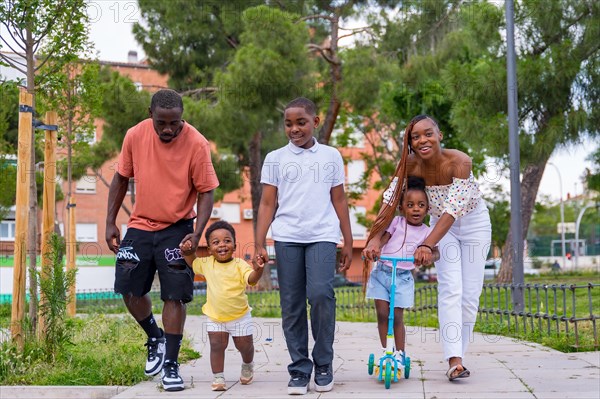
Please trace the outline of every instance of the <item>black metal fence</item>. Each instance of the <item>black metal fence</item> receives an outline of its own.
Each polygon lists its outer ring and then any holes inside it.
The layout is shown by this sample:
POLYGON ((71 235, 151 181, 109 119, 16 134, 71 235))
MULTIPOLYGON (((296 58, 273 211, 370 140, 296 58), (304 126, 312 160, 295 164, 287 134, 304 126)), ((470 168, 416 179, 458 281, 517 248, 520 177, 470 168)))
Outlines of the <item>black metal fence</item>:
MULTIPOLYGON (((515 284, 485 284, 481 295, 477 328, 481 331, 519 337, 564 337, 572 349, 599 349, 597 321, 600 317, 600 284, 589 283, 584 285, 515 284), (513 309, 512 298, 516 289, 522 289, 524 296, 524 308, 521 312, 513 309)), ((376 317, 373 304, 364 298, 361 286, 336 288, 337 314, 338 320, 359 321, 375 321, 376 317)), ((427 284, 415 290, 415 305, 405 316, 405 322, 410 325, 437 327, 437 284, 427 284)), ((115 313, 126 312, 120 296, 110 292, 86 292, 77 295, 77 312, 92 312, 115 313)), ((248 290, 249 302, 253 309, 253 315, 260 317, 280 317, 279 292, 248 290)), ((195 298, 188 306, 188 314, 201 314, 201 308, 206 299, 204 290, 195 292, 195 298)), ((158 314, 162 310, 158 292, 151 293, 158 314)))

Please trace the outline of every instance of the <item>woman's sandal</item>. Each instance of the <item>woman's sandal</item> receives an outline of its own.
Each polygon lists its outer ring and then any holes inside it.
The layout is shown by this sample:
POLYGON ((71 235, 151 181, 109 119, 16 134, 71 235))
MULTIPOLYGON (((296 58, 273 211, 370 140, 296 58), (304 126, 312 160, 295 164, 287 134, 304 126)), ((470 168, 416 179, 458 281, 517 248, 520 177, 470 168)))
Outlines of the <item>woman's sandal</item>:
POLYGON ((452 366, 446 373, 447 378, 451 381, 452 381, 459 378, 466 378, 470 376, 470 371, 464 367, 465 366, 459 364, 459 365, 452 366), (456 370, 457 370, 460 365, 464 369, 457 374, 454 374, 456 370))

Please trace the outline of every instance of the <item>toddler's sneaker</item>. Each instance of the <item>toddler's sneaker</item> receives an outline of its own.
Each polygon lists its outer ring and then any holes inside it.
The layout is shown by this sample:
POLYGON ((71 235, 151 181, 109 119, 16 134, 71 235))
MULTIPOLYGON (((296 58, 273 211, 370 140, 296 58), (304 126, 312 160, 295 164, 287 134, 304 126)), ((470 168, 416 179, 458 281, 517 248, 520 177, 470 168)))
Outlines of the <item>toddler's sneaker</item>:
POLYGON ((253 380, 253 369, 254 363, 252 362, 247 364, 246 363, 242 363, 241 370, 240 381, 242 385, 246 385, 250 384, 253 380))
POLYGON ((327 392, 332 390, 334 382, 333 377, 333 373, 330 365, 319 366, 315 365, 315 375, 314 379, 315 385, 315 390, 318 392, 327 392))
POLYGON ((145 367, 145 376, 153 376, 161 372, 164 362, 166 339, 164 333, 161 328, 161 331, 163 334, 161 338, 151 338, 149 337, 145 345, 147 348, 147 359, 145 367))
POLYGON ((226 389, 226 385, 224 377, 220 376, 215 376, 212 383, 211 388, 214 391, 225 391, 226 389))
POLYGON ((169 360, 165 361, 163 367, 161 371, 161 382, 163 387, 165 391, 180 391, 184 389, 184 383, 182 378, 179 374, 179 363, 169 360))
POLYGON ((397 361, 399 367, 404 367, 405 359, 405 355, 403 351, 399 350, 394 353, 394 356, 397 361))
POLYGON ((288 395, 303 395, 307 393, 309 381, 310 379, 310 375, 301 372, 295 371, 291 373, 291 378, 288 384, 288 395))

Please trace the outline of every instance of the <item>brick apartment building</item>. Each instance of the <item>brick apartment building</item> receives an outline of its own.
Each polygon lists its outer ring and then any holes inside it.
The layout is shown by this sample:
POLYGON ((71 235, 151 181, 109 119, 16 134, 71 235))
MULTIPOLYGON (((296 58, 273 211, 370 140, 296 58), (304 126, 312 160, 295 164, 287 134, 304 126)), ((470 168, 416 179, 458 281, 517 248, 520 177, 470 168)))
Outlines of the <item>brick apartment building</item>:
MULTIPOLYGON (((74 183, 74 197, 76 204, 76 238, 78 242, 78 263, 82 260, 90 264, 96 264, 99 258, 113 255, 107 248, 104 238, 105 222, 108 193, 108 187, 105 182, 110 183, 114 174, 116 157, 104 163, 98 172, 104 179, 100 179, 91 173, 74 183)), ((243 186, 238 190, 226 194, 222 201, 215 204, 210 223, 220 219, 230 222, 236 229, 238 240, 237 256, 245 259, 253 253, 253 220, 249 181, 245 179, 243 186)), ((131 79, 139 89, 154 92, 168 86, 168 77, 153 70, 143 61, 138 61, 135 52, 130 52, 128 62, 124 63, 102 61, 101 64, 106 65, 131 79)), ((365 227, 357 223, 355 215, 370 210, 380 193, 369 189, 350 209, 354 241, 353 263, 347 275, 353 277, 360 277, 362 269, 361 252, 366 243, 367 231, 365 227)), ((358 132, 355 136, 356 144, 352 147, 339 148, 342 155, 347 161, 346 168, 347 184, 358 182, 366 168, 360 153, 373 153, 371 143, 358 132)), ((2 249, 4 253, 11 248, 10 226, 15 220, 4 220, 2 224, 2 249)), ((57 205, 57 221, 63 231, 66 218, 66 201, 59 201, 57 205)), ((128 218, 122 209, 117 217, 117 225, 124 236, 128 218)), ((98 120, 95 141, 101 140, 103 122, 98 120)), ((123 202, 128 208, 133 209, 129 193, 123 202)), ((268 242, 268 250, 273 253, 272 242, 268 242)), ((62 182, 63 191, 67 192, 66 182, 62 182)), ((373 176, 370 186, 379 176, 373 176)), ((205 245, 204 240, 200 241, 201 246, 205 245)))

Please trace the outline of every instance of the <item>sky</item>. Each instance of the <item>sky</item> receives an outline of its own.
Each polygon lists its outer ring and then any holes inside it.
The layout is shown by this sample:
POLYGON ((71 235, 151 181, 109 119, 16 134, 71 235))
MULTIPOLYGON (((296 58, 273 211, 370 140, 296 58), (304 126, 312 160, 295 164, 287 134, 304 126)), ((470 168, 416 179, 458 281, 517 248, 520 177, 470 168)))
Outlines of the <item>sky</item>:
POLYGON ((99 59, 109 61, 126 62, 129 50, 137 51, 139 60, 144 59, 144 53, 142 47, 136 42, 132 33, 132 28, 135 22, 140 22, 140 13, 137 2, 132 0, 121 1, 111 0, 88 1, 87 14, 91 21, 90 34, 91 41, 94 43, 99 59))
MULTIPOLYGON (((97 0, 88 2, 88 15, 91 21, 90 37, 95 46, 99 59, 109 61, 126 62, 129 50, 137 51, 139 60, 144 59, 144 53, 142 48, 135 40, 132 33, 132 25, 140 20, 140 14, 137 1, 131 0, 97 0)), ((552 200, 558 201, 561 197, 559 181, 562 181, 562 197, 566 198, 567 193, 574 195, 581 194, 582 188, 581 177, 584 173, 586 167, 591 168, 591 163, 585 159, 600 145, 596 142, 588 142, 570 148, 556 150, 549 161, 558 168, 549 165, 545 170, 538 195, 538 200, 544 195, 549 195, 552 200)), ((508 189, 509 185, 507 180, 503 180, 503 185, 508 189)), ((493 172, 491 172, 488 180, 493 179, 493 172)))

